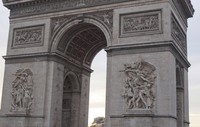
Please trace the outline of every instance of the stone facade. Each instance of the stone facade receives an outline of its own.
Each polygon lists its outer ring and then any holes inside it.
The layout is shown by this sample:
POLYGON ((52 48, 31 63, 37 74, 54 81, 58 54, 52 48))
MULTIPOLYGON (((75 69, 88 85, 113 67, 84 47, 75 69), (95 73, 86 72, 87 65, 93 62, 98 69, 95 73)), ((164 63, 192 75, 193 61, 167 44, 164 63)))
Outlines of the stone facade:
POLYGON ((187 59, 187 43, 186 39, 187 23, 187 19, 193 16, 194 11, 189 0, 97 0, 62 0, 56 1, 52 0, 22 1, 15 1, 3 0, 5 6, 10 9, 10 30, 9 34, 7 54, 4 58, 6 60, 2 102, 2 108, 0 114, 0 123, 1 127, 11 127, 15 126, 24 127, 87 127, 89 97, 90 75, 92 71, 90 67, 92 61, 95 56, 101 49, 105 49, 107 53, 106 115, 105 122, 105 127, 130 127, 134 126, 139 127, 189 127, 188 96, 187 70, 190 65, 187 59))

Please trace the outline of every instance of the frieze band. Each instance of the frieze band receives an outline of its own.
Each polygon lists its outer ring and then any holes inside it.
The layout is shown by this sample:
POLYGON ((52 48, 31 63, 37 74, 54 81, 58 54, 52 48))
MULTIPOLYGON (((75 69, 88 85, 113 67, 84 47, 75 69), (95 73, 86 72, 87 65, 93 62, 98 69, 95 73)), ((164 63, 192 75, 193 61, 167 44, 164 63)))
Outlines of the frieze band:
POLYGON ((17 7, 11 9, 11 17, 17 17, 33 15, 38 14, 48 13, 57 11, 61 11, 73 9, 88 7, 97 6, 101 5, 114 4, 124 2, 128 2, 133 0, 130 0, 96 0, 59 0, 61 1, 56 1, 40 2, 40 4, 34 1, 30 1, 33 3, 29 3, 33 6, 22 6, 18 8, 15 8, 17 7))
POLYGON ((120 16, 121 20, 120 33, 120 37, 132 36, 137 35, 150 34, 161 33, 161 11, 153 11, 155 12, 142 13, 124 14, 120 16))

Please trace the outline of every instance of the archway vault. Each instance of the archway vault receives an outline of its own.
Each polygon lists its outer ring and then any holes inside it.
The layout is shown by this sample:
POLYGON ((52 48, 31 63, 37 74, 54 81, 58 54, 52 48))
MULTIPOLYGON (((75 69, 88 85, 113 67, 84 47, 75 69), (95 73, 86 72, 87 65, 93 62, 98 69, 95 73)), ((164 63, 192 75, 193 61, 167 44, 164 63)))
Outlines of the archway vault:
POLYGON ((90 67, 92 61, 95 55, 102 49, 110 45, 111 39, 110 31, 108 29, 104 23, 96 19, 88 17, 78 17, 76 18, 70 22, 68 22, 62 27, 58 30, 58 33, 54 33, 52 41, 51 52, 55 52, 63 56, 71 61, 75 61, 76 63, 90 67))

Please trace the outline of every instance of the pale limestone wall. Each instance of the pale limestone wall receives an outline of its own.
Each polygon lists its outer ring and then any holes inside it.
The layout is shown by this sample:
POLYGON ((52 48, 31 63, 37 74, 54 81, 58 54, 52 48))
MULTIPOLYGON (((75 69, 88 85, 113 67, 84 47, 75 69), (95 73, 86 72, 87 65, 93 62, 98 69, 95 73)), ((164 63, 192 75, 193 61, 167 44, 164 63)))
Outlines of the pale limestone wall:
MULTIPOLYGON (((107 94, 109 92, 108 91, 112 91, 107 96, 107 103, 106 108, 110 110, 106 114, 112 117, 110 120, 107 118, 109 124, 111 121, 111 125, 106 125, 109 126, 114 127, 114 125, 119 125, 119 126, 123 124, 123 126, 130 126, 134 125, 137 126, 141 126, 145 124, 147 127, 146 123, 142 124, 143 122, 141 121, 148 121, 152 124, 148 124, 148 126, 153 126, 154 124, 158 126, 160 126, 161 123, 156 124, 152 122, 153 118, 151 115, 152 114, 158 117, 166 117, 165 122, 170 121, 172 122, 170 127, 174 127, 176 124, 176 120, 173 118, 176 118, 176 89, 175 70, 174 72, 175 66, 175 59, 173 55, 171 53, 167 52, 161 52, 157 53, 152 53, 132 54, 118 55, 110 57, 108 57, 108 65, 116 65, 114 66, 109 66, 108 73, 108 78, 112 76, 112 80, 107 81, 107 94), (134 111, 127 110, 126 102, 125 101, 121 95, 122 95, 123 89, 123 84, 126 78, 123 72, 119 72, 124 69, 124 64, 132 64, 133 62, 140 61, 141 59, 150 63, 155 66, 156 70, 155 72, 157 77, 156 79, 155 88, 155 104, 149 117, 142 119, 138 118, 138 119, 133 116, 147 115, 148 117, 149 112, 144 110, 138 110, 138 112, 136 108, 136 115, 131 116, 123 117, 125 115, 134 113, 134 111), (123 122, 116 119, 119 119, 119 118, 124 120, 123 122), (131 120, 128 119, 132 119, 130 123, 126 122, 131 120), (115 122, 112 122, 116 120, 116 124, 115 122)), ((166 127, 169 127, 169 125, 166 125, 166 127)))
POLYGON ((5 68, 6 72, 5 70, 4 82, 2 100, 5 103, 2 103, 2 112, 6 114, 10 114, 10 106, 12 101, 11 100, 12 84, 13 82, 16 78, 15 74, 17 70, 21 69, 25 69, 27 68, 31 70, 32 70, 33 76, 33 90, 34 102, 32 107, 34 107, 31 112, 33 115, 40 116, 44 116, 44 111, 45 113, 43 106, 44 108, 45 92, 46 92, 47 80, 48 75, 46 75, 47 73, 48 67, 48 63, 44 61, 45 62, 40 62, 22 63, 10 64, 6 64, 5 68), (41 78, 42 77, 44 78, 41 78))
POLYGON ((89 102, 89 97, 90 81, 90 76, 83 74, 82 73, 81 84, 81 97, 80 108, 79 123, 79 127, 87 127, 88 125, 88 112, 89 108, 88 110, 89 102))

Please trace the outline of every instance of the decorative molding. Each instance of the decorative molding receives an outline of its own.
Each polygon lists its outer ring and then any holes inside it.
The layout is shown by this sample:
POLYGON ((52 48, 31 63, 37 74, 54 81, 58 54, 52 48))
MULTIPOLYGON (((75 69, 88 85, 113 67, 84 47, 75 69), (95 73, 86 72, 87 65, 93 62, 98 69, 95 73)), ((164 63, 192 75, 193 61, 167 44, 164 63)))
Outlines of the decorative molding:
POLYGON ((106 10, 104 11, 94 12, 90 14, 93 16, 104 22, 107 26, 111 33, 113 32, 113 10, 106 10))
POLYGON ((120 37, 133 36, 138 35, 142 35, 153 34, 160 33, 162 32, 161 23, 161 11, 154 11, 150 12, 145 12, 128 14, 124 14, 120 16, 120 37))
POLYGON ((14 30, 13 34, 14 32, 13 39, 12 48, 21 48, 28 47, 41 46, 43 45, 44 37, 44 25, 39 25, 41 26, 33 26, 25 28, 18 28, 14 29, 14 30))
POLYGON ((34 1, 29 1, 25 2, 23 1, 13 2, 13 1, 9 3, 4 2, 4 6, 7 6, 10 10, 11 8, 11 17, 18 17, 35 15, 40 14, 44 14, 53 12, 70 10, 75 9, 91 7, 96 6, 112 4, 120 3, 125 2, 130 2, 130 0, 94 0, 59 0, 55 1, 51 0, 36 0, 34 1))
POLYGON ((91 18, 95 18, 103 22, 107 27, 110 31, 112 34, 113 26, 113 10, 103 10, 105 11, 100 11, 89 13, 82 14, 72 15, 67 16, 55 17, 51 19, 51 24, 52 36, 54 32, 58 29, 62 27, 62 25, 66 23, 75 19, 78 19, 83 20, 83 19, 88 17, 91 18))
POLYGON ((29 69, 20 69, 16 71, 15 75, 15 79, 12 83, 12 93, 11 91, 12 100, 10 112, 16 113, 20 113, 29 114, 32 108, 33 98, 33 77, 32 79, 33 74, 31 70, 29 69))
POLYGON ((123 85, 124 90, 122 96, 125 99, 128 109, 152 109, 154 105, 155 97, 153 88, 155 87, 155 83, 156 77, 155 72, 156 68, 152 65, 149 63, 142 60, 138 62, 134 62, 133 64, 124 64, 124 69, 123 71, 126 77, 125 81, 123 85))
POLYGON ((178 23, 174 16, 173 15, 172 13, 171 24, 172 25, 171 32, 172 30, 171 35, 175 40, 181 48, 183 51, 186 56, 187 54, 187 46, 186 35, 183 31, 181 27, 178 23))
POLYGON ((73 16, 64 16, 51 18, 51 26, 52 36, 53 34, 53 33, 65 23, 71 20, 71 18, 72 20, 74 16, 75 18, 74 14, 73 16))

